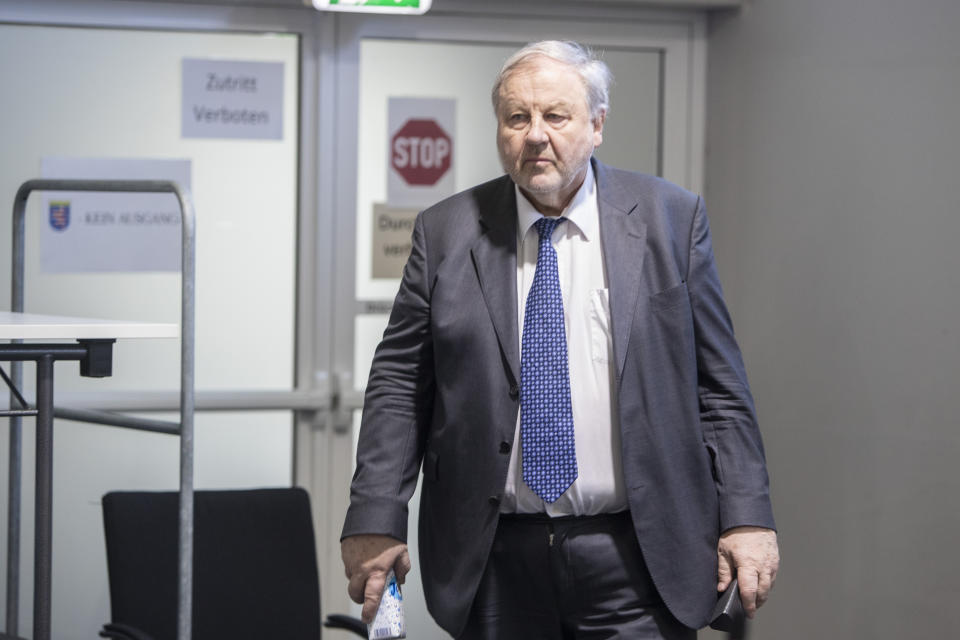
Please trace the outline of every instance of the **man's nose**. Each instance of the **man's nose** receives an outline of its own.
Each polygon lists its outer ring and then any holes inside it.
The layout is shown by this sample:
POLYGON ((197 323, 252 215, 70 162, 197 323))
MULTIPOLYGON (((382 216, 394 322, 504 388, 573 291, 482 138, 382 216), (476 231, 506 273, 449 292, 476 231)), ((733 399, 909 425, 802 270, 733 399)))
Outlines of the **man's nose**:
POLYGON ((533 117, 530 122, 530 126, 526 135, 526 140, 528 144, 535 145, 541 145, 547 142, 548 140, 543 120, 538 117, 533 117))

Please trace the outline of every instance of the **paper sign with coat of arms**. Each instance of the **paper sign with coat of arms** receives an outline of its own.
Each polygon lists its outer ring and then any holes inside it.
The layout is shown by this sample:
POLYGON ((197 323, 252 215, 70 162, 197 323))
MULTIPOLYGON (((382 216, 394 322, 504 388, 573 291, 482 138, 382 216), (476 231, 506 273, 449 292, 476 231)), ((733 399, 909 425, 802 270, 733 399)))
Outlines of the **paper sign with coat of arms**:
MULTIPOLYGON (((48 273, 179 271, 182 239, 179 203, 173 194, 139 193, 49 192, 43 200, 44 214, 40 232, 40 255, 41 271, 48 273)), ((117 180, 130 179, 153 180, 173 180, 186 190, 190 189, 191 161, 175 159, 46 157, 41 160, 41 175, 45 178, 117 180)))

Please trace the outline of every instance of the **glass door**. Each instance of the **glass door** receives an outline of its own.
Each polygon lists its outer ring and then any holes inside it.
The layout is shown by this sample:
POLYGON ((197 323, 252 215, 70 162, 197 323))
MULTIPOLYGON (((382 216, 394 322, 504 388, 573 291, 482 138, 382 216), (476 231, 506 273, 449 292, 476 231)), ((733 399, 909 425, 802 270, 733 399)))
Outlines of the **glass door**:
MULTIPOLYGON (((176 15, 154 19, 153 9, 130 9, 123 17, 137 28, 99 26, 94 8, 73 26, 0 22, 0 81, 4 94, 4 116, 0 120, 0 229, 10 230, 10 209, 19 184, 34 177, 156 178, 155 170, 171 167, 192 193, 197 225, 196 385, 199 409, 214 403, 220 411, 198 413, 195 422, 196 488, 289 486, 293 476, 293 414, 275 396, 294 392, 300 183, 301 33, 280 30, 236 31, 206 13, 202 28, 190 19, 191 8, 182 6, 176 15), (257 89, 233 80, 264 64, 272 69, 268 116, 278 125, 269 136, 187 135, 183 118, 192 117, 186 80, 188 61, 201 65, 205 86, 219 87, 225 105, 230 92, 257 89), (260 410, 265 399, 279 406, 271 411, 260 410)), ((179 442, 175 437, 58 420, 54 432, 53 637, 93 637, 110 616, 100 498, 110 490, 176 490, 178 483, 179 442)), ((36 193, 28 205, 25 304, 28 312, 179 323, 180 286, 178 268, 114 266, 108 261, 93 267, 51 263, 45 234, 70 232, 70 228, 53 229, 51 198, 36 193)), ((79 379, 75 367, 59 364, 56 378, 57 404, 106 408, 176 409, 179 384, 179 346, 176 340, 119 341, 114 350, 114 376, 103 380, 79 379)), ((162 227, 179 224, 163 200, 142 208, 103 201, 96 206, 73 199, 71 226, 95 234, 123 225, 147 225, 148 245, 166 246, 162 227)), ((33 421, 25 420, 19 635, 31 636, 33 537, 33 421)), ((197 117, 205 120, 233 118, 239 111, 214 101, 197 117)), ((0 300, 9 300, 10 260, 0 261, 0 300)), ((109 6, 99 18, 115 26, 119 16, 109 6)), ((6 429, 0 441, 0 459, 8 459, 6 429)), ((100 250, 110 253, 124 248, 111 239, 100 250)), ((53 14, 36 8, 36 23, 53 14)), ((71 201, 71 194, 58 194, 57 201, 71 201)), ((7 473, 0 480, 6 497, 7 473)), ((0 234, 9 247, 9 231, 0 234)))

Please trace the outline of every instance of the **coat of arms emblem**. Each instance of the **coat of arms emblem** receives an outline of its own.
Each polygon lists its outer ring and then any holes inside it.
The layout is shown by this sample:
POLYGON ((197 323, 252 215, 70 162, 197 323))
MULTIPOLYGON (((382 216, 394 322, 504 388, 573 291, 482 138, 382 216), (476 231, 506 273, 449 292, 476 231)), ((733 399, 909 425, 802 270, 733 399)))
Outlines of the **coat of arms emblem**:
POLYGON ((52 228, 58 231, 63 231, 69 226, 70 220, 70 201, 51 201, 49 204, 49 221, 52 228))

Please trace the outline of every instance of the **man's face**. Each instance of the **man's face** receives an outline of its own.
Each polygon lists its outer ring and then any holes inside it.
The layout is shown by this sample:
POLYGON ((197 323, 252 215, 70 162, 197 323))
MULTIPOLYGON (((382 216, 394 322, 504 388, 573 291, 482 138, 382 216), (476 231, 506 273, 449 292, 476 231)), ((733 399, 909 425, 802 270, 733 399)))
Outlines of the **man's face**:
POLYGON ((502 84, 499 93, 497 141, 501 162, 505 170, 538 208, 545 207, 550 210, 540 212, 559 214, 582 183, 592 151, 602 142, 603 114, 595 122, 591 120, 585 87, 578 73, 570 66, 546 57, 538 56, 512 71, 502 84))

